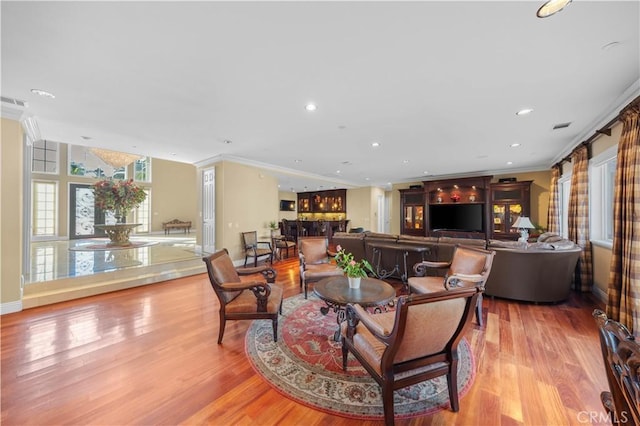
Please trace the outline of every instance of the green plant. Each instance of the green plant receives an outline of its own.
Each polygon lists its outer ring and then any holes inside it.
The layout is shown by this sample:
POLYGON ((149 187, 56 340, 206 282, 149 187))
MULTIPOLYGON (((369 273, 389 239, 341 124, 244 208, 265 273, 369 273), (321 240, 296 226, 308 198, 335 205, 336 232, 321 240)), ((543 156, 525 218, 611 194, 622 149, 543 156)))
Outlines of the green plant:
POLYGON ((269 224, 269 228, 273 230, 277 230, 278 229, 278 225, 276 221, 270 221, 269 224))
POLYGON ((125 217, 129 211, 139 206, 146 198, 146 194, 143 189, 134 183, 132 179, 126 180, 119 180, 108 179, 99 181, 92 185, 94 196, 96 206, 104 210, 111 210, 125 217))
POLYGON ((370 263, 365 259, 356 262, 352 253, 346 253, 339 245, 336 247, 338 251, 334 257, 338 266, 343 269, 348 277, 360 277, 365 278, 368 276, 367 272, 374 274, 373 268, 370 263))

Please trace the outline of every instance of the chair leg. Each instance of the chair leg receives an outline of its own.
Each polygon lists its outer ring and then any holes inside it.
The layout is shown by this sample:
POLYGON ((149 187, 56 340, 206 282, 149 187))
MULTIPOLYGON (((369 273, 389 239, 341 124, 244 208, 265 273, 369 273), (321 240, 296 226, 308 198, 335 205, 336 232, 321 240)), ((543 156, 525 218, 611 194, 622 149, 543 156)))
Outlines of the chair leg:
POLYGON ((224 334, 226 322, 226 320, 224 316, 224 314, 221 310, 220 315, 220 322, 219 329, 218 344, 221 344, 224 334))
POLYGON ((276 312, 276 315, 272 318, 272 322, 273 334, 274 342, 277 342, 277 338, 278 322, 278 316, 276 312))
POLYGON ((304 287, 304 298, 307 299, 307 288, 308 288, 306 280, 305 280, 303 285, 304 287))
POLYGON ((459 402, 457 380, 457 365, 458 363, 457 358, 457 354, 453 354, 455 355, 449 367, 449 371, 447 375, 448 388, 451 409, 454 413, 459 411, 459 402))
POLYGON ((245 257, 244 265, 246 268, 247 264, 248 257, 246 254, 245 257))
POLYGON ((392 386, 388 383, 382 386, 383 400, 383 404, 385 423, 386 426, 390 426, 394 425, 394 409, 393 390, 392 386))
POLYGON ((342 347, 342 365, 343 371, 346 371, 347 370, 348 350, 344 342, 345 338, 343 336, 342 347))
POLYGON ((482 293, 480 293, 478 299, 477 298, 476 313, 476 317, 478 325, 481 327, 483 326, 483 317, 482 310, 483 304, 482 293))

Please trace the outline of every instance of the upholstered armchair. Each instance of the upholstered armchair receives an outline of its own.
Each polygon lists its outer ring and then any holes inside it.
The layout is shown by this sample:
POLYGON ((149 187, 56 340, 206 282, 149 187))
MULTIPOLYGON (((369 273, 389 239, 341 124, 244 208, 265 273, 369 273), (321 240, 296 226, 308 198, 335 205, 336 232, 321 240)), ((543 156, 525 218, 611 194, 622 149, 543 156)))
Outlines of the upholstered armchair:
POLYGON ((294 238, 283 235, 280 230, 273 230, 271 234, 272 242, 272 247, 274 251, 274 255, 279 259, 281 259, 283 250, 286 254, 286 258, 290 257, 289 256, 289 250, 293 250, 294 256, 297 246, 294 238))
POLYGON ((347 304, 347 323, 342 329, 342 342, 343 370, 347 369, 347 355, 350 351, 382 388, 384 415, 386 425, 394 425, 394 404, 393 391, 437 377, 446 375, 449 393, 449 400, 452 411, 459 412, 458 386, 457 382, 458 346, 470 324, 480 291, 477 287, 461 288, 422 295, 401 296, 397 300, 395 312, 371 314, 359 305, 347 304))
POLYGON ((305 299, 307 298, 308 284, 311 282, 316 282, 327 277, 344 275, 343 271, 330 261, 335 254, 329 251, 328 240, 326 237, 307 237, 298 239, 298 249, 300 264, 300 284, 303 289, 305 299))
POLYGON ((257 263, 260 257, 267 257, 272 263, 273 259, 273 250, 269 241, 258 241, 257 236, 257 231, 250 231, 248 232, 242 232, 242 236, 245 256, 244 266, 246 267, 249 258, 253 258, 254 267, 257 267, 257 263))
MULTIPOLYGON (((411 293, 423 294, 436 292, 452 288, 472 286, 483 287, 490 273, 495 251, 486 250, 475 247, 459 245, 455 248, 451 262, 444 262, 422 261, 413 266, 416 276, 408 279, 409 288, 411 293), (446 269, 446 276, 424 276, 429 268, 446 269)), ((478 303, 476 309, 476 316, 478 324, 482 327, 482 293, 478 298, 478 303)))
POLYGON ((203 259, 206 265, 210 283, 220 302, 220 324, 218 341, 221 345, 227 320, 243 320, 268 319, 272 320, 274 341, 277 341, 277 334, 278 316, 281 311, 283 292, 282 288, 275 284, 276 271, 266 265, 250 268, 235 268, 227 250, 223 249, 203 259), (254 275, 261 274, 260 280, 250 281, 242 281, 240 275, 254 275))

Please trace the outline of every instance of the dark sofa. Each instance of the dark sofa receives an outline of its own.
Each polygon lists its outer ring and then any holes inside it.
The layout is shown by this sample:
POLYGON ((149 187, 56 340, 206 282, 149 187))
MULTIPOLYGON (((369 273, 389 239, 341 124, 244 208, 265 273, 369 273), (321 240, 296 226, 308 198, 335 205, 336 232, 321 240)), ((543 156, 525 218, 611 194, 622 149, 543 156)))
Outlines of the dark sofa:
MULTIPOLYGON (((496 251, 491 272, 485 286, 485 295, 532 302, 560 302, 568 298, 576 264, 582 250, 572 242, 555 235, 545 234, 541 236, 541 241, 524 246, 519 242, 441 237, 420 237, 366 232, 361 234, 345 233, 336 233, 333 237, 333 243, 354 254, 355 260, 366 259, 376 268, 378 259, 374 257, 373 245, 397 246, 400 250, 404 247, 427 247, 429 251, 418 253, 407 250, 407 274, 414 277, 413 265, 423 260, 436 261, 451 261, 456 244, 486 248, 496 251)), ((403 270, 401 251, 384 249, 380 249, 380 271, 391 271, 398 264, 403 270)))

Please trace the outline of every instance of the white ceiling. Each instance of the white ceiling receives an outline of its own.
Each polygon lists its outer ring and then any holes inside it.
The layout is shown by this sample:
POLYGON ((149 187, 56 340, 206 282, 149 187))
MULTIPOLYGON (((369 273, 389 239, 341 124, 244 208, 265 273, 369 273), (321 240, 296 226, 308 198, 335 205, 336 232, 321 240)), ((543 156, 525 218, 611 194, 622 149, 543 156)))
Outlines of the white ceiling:
POLYGON ((287 190, 364 186, 421 180, 442 176, 548 169, 640 93, 640 3, 636 1, 575 1, 557 15, 541 20, 534 15, 542 1, 362 2, 1 2, 2 68, 2 95, 29 102, 24 116, 34 116, 44 139, 80 145, 89 145, 195 164, 214 158, 227 158, 271 168, 287 190), (48 90, 56 96, 54 100, 30 93, 33 88, 48 90), (514 113, 524 107, 534 108, 534 113, 520 118, 514 113), (319 106, 310 114, 304 107, 310 100, 319 106), (572 122, 567 129, 551 130, 555 124, 572 122))

